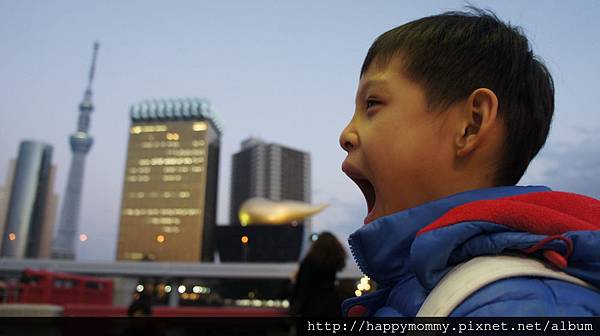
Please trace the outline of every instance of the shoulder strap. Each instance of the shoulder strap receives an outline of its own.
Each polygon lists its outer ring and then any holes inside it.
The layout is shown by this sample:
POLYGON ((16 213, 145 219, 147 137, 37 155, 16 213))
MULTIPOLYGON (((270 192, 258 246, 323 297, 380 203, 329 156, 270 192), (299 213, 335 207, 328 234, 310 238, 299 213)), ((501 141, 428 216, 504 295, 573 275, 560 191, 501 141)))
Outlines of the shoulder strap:
POLYGON ((598 290, 597 288, 580 279, 563 272, 552 269, 539 260, 529 257, 513 255, 499 255, 495 256, 483 256, 474 258, 455 267, 443 277, 430 293, 417 313, 417 317, 446 317, 469 296, 487 285, 504 278, 530 276, 556 279, 576 284, 591 289, 598 290))

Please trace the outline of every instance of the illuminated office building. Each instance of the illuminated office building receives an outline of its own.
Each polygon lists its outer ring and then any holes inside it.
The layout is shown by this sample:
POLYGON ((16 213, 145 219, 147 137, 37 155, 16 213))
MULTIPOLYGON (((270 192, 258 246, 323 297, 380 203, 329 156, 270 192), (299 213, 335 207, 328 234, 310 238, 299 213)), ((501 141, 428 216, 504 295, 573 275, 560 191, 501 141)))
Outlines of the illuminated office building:
POLYGON ((310 183, 310 154, 277 144, 267 143, 255 138, 250 138, 242 142, 241 151, 233 155, 231 179, 230 224, 241 224, 238 215, 240 207, 244 201, 256 197, 261 197, 275 201, 284 200, 294 200, 306 202, 311 202, 310 183))
POLYGON ((196 261, 211 261, 213 256, 216 221, 217 187, 221 128, 207 100, 201 99, 148 100, 132 106, 130 112, 131 122, 123 191, 117 254, 117 260, 196 261))
POLYGON ((19 152, 17 160, 11 162, 6 184, 2 191, 0 198, 0 233, 2 234, 0 256, 16 258, 49 258, 51 254, 52 235, 57 201, 57 197, 53 192, 53 186, 55 167, 51 164, 52 154, 52 147, 48 144, 32 141, 22 141, 19 147, 19 152))

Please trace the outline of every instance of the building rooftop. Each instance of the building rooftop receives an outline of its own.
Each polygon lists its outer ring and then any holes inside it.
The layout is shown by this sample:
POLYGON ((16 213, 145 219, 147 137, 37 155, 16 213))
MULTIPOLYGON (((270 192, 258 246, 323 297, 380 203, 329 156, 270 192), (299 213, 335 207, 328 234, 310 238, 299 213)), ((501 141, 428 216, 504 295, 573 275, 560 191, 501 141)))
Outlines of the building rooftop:
POLYGON ((175 99, 159 99, 145 100, 139 103, 132 105, 130 109, 130 117, 133 122, 148 121, 164 121, 187 120, 206 120, 211 122, 219 134, 222 134, 223 130, 222 124, 213 109, 210 102, 206 99, 202 98, 177 98, 175 99))

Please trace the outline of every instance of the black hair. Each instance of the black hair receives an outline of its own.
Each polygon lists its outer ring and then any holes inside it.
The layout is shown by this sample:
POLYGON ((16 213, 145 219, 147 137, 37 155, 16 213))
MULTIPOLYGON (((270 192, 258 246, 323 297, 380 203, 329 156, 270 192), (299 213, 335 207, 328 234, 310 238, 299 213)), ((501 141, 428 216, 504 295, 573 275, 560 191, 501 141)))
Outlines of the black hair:
POLYGON ((454 11, 419 19, 385 32, 375 40, 368 52, 361 69, 361 78, 373 63, 380 67, 386 66, 395 58, 399 59, 408 78, 421 85, 425 92, 430 109, 446 108, 457 101, 467 98, 476 88, 488 88, 497 95, 499 103, 498 114, 505 127, 505 139, 495 178, 495 185, 514 185, 519 181, 531 161, 543 146, 548 135, 554 109, 554 85, 551 75, 544 64, 532 51, 529 43, 521 28, 502 22, 493 12, 471 7, 469 12, 454 11))
POLYGON ((312 245, 307 253, 307 258, 310 258, 319 263, 330 268, 332 268, 338 271, 343 269, 345 266, 346 252, 344 248, 337 238, 330 232, 325 231, 320 233, 316 241, 312 245))

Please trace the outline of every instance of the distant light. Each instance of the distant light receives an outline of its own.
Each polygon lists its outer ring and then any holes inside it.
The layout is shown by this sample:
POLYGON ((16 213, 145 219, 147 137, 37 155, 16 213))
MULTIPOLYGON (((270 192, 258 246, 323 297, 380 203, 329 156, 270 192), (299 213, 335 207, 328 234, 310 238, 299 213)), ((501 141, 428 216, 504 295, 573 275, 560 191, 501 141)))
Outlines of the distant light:
POLYGON ((80 234, 79 239, 82 243, 83 242, 87 241, 88 237, 86 234, 80 234))
POLYGON ((196 293, 200 293, 202 292, 202 288, 199 286, 194 286, 193 288, 193 292, 196 293))
POLYGON ((142 130, 140 126, 135 126, 131 128, 130 131, 133 134, 140 134, 142 130))
POLYGON ((16 234, 11 232, 8 236, 9 240, 14 241, 16 238, 16 234))
POLYGON ((136 291, 138 292, 142 292, 144 290, 144 286, 142 284, 138 284, 136 287, 136 291))
POLYGON ((368 283, 364 285, 364 289, 365 291, 369 291, 371 288, 370 283, 369 285, 368 283))
POLYGON ((360 296, 362 295, 362 291, 357 289, 356 291, 355 289, 355 296, 359 297, 360 296))
POLYGON ((315 233, 314 233, 310 235, 310 239, 313 243, 314 242, 319 238, 319 234, 315 233))
POLYGON ((282 307, 285 308, 289 308, 290 303, 289 302, 288 300, 283 300, 281 304, 282 307))
POLYGON ((179 134, 177 133, 166 133, 166 139, 169 140, 174 141, 179 140, 179 134))
POLYGON ((366 284, 360 283, 357 285, 357 289, 361 291, 366 290, 365 285, 366 284))
POLYGON ((241 240, 242 244, 247 244, 249 240, 248 236, 245 235, 241 237, 241 240))
POLYGON ((170 293, 172 291, 172 287, 169 285, 165 285, 164 289, 165 293, 170 293))
POLYGON ((181 294, 185 293, 186 291, 186 286, 184 285, 180 285, 178 288, 178 292, 181 294))
POLYGON ((363 284, 368 284, 368 283, 370 279, 369 277, 364 276, 360 279, 360 283, 363 284))
POLYGON ((160 234, 156 236, 156 240, 158 243, 162 243, 165 242, 165 238, 166 239, 164 235, 160 234))

